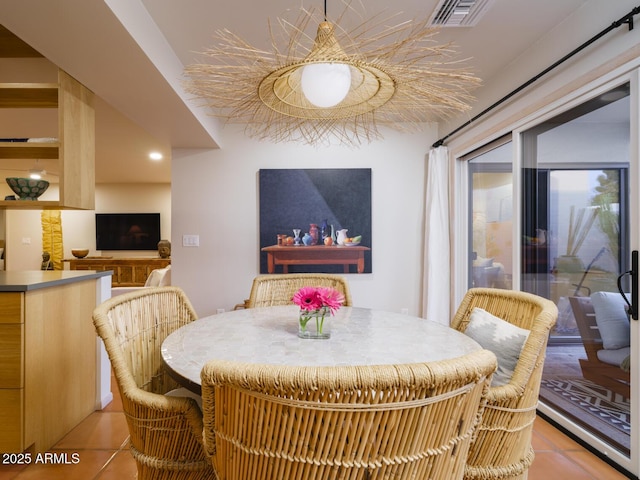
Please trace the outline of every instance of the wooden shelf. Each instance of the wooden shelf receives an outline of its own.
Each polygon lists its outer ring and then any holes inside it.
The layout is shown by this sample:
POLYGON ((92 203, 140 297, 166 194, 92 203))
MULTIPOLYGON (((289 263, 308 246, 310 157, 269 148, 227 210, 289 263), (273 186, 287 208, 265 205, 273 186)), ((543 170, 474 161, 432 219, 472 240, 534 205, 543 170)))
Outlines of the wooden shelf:
POLYGON ((50 209, 60 209, 60 202, 56 201, 42 201, 38 200, 34 201, 20 200, 0 200, 0 208, 11 209, 33 210, 50 209))
POLYGON ((59 143, 57 142, 46 143, 30 142, 0 142, 0 159, 59 159, 59 143))
POLYGON ((95 201, 95 116, 93 105, 93 93, 65 72, 58 70, 58 83, 0 83, 0 108, 58 108, 58 142, 47 143, 29 142, 0 142, 0 159, 58 159, 59 183, 59 201, 0 201, 0 208, 38 209, 47 208, 94 209, 95 201))
POLYGON ((58 85, 49 83, 0 83, 0 108, 58 108, 58 85))

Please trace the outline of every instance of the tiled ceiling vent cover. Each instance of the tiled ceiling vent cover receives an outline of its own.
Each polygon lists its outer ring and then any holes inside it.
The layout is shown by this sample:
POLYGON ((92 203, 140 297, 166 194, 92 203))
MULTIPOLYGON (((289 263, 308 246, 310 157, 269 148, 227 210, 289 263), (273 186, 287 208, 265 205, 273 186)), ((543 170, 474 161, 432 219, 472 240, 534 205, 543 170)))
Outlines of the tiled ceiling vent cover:
POLYGON ((463 27, 474 26, 488 9, 488 8, 495 0, 440 0, 440 1, 429 21, 430 25, 438 27, 463 27))

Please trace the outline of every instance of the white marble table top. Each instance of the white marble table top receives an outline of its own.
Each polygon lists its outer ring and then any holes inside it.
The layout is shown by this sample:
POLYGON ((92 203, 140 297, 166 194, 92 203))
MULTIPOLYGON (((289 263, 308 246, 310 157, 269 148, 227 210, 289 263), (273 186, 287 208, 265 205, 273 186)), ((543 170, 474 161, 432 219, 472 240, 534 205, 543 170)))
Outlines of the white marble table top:
POLYGON ((344 307, 328 320, 331 324, 331 338, 323 340, 302 339, 297 336, 298 324, 298 306, 284 306, 239 310, 205 317, 181 328, 167 337, 162 345, 163 360, 172 373, 186 385, 195 390, 200 386, 200 372, 206 362, 213 359, 262 364, 308 366, 368 365, 402 364, 434 361, 458 357, 480 349, 478 344, 460 332, 438 323, 421 318, 397 313, 351 307, 344 307))

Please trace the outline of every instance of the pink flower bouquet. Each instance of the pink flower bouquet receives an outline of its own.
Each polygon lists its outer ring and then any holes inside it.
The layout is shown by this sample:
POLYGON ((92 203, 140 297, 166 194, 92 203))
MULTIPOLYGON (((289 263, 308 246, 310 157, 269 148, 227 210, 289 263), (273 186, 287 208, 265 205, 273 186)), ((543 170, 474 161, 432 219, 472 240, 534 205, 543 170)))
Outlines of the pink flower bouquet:
POLYGON ((332 288, 326 287, 303 287, 294 294, 292 301, 300 308, 299 325, 299 330, 298 335, 303 338, 329 338, 329 333, 323 330, 325 316, 329 314, 333 315, 342 305, 344 301, 344 297, 342 293, 332 288), (308 322, 315 317, 315 332, 307 328, 308 322))

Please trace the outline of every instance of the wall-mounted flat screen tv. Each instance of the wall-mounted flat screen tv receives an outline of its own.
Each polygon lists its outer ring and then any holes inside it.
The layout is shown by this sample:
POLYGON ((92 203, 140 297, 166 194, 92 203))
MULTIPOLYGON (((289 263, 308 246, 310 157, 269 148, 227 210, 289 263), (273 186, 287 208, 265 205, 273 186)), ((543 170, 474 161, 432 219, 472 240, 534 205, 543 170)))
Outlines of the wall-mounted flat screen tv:
POLYGON ((96 250, 157 250, 157 245, 160 240, 160 213, 96 213, 96 250))

